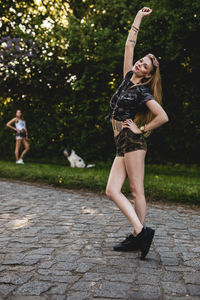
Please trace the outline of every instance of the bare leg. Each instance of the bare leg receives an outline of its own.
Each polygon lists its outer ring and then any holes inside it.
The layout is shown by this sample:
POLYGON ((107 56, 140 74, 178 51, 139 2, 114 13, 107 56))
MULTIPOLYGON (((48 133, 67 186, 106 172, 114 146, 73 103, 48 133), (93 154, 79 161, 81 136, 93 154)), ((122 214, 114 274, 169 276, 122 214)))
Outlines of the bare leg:
POLYGON ((24 139, 23 138, 23 143, 25 148, 20 157, 20 159, 24 159, 23 158, 28 151, 30 147, 28 141, 24 139))
POLYGON ((20 160, 19 159, 19 152, 21 145, 22 140, 20 139, 16 139, 16 143, 15 152, 16 161, 20 160))
POLYGON ((129 152, 125 154, 125 162, 126 170, 128 175, 130 186, 130 190, 135 202, 135 210, 140 221, 143 225, 144 225, 146 213, 146 203, 144 191, 144 163, 145 159, 146 151, 142 150, 138 150, 130 152, 129 152))
POLYGON ((133 226, 134 227, 134 231, 137 235, 142 230, 143 226, 138 218, 136 213, 132 205, 128 199, 122 194, 121 189, 124 182, 126 178, 127 174, 125 165, 125 161, 124 157, 116 157, 114 160, 110 173, 106 189, 106 193, 109 198, 114 201, 119 208, 127 218, 133 226))

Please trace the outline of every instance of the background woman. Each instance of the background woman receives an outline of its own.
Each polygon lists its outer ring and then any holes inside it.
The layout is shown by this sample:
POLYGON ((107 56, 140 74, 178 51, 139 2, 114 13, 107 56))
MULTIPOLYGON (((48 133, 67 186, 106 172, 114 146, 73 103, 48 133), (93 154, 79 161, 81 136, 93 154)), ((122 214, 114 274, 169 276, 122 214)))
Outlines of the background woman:
POLYGON ((112 123, 117 152, 110 173, 106 189, 106 193, 109 198, 114 201, 127 218, 133 227, 133 234, 129 235, 125 240, 115 246, 113 250, 120 251, 128 251, 141 250, 141 259, 144 259, 150 248, 155 230, 144 226, 146 213, 146 202, 144 192, 144 164, 147 147, 145 138, 151 131, 168 121, 168 117, 161 105, 162 92, 161 89, 161 81, 159 67, 159 62, 153 54, 148 54, 141 58, 133 66, 133 55, 139 29, 142 18, 151 14, 152 9, 145 7, 138 11, 128 36, 125 47, 124 62, 124 78, 121 84, 111 99, 110 106, 110 116, 112 123), (134 208, 128 199, 122 194, 121 190, 127 175, 129 180, 130 188, 131 193, 134 199, 134 208))
POLYGON ((8 127, 16 131, 16 144, 15 151, 16 163, 19 164, 23 164, 23 158, 28 151, 30 147, 29 148, 28 137, 28 132, 26 127, 26 123, 23 117, 21 110, 17 110, 16 113, 16 117, 9 121, 7 124, 8 127), (22 142, 23 144, 25 149, 24 149, 19 158, 19 153, 20 149, 22 142), (12 126, 12 124, 15 124, 15 127, 12 126))

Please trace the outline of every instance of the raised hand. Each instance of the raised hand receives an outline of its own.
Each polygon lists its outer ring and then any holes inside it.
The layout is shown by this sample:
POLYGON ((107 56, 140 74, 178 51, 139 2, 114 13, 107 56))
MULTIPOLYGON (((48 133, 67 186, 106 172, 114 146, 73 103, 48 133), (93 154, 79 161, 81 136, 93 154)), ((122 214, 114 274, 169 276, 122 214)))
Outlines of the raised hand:
POLYGON ((147 7, 144 7, 138 11, 138 14, 142 16, 143 18, 143 16, 147 16, 151 14, 152 13, 152 9, 147 7))

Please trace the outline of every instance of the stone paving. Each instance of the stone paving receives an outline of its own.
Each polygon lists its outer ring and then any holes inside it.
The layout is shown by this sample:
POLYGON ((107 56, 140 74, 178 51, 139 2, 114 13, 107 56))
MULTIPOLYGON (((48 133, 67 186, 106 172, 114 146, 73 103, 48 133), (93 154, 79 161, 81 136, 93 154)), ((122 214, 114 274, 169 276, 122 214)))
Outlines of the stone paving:
POLYGON ((148 204, 147 225, 151 226, 156 229, 153 245, 145 261, 140 261, 138 252, 126 253, 114 252, 112 248, 114 244, 121 240, 132 231, 128 222, 115 205, 103 195, 91 193, 59 189, 16 182, 0 181, 0 299, 29 300, 48 300, 119 299, 164 299, 168 300, 173 299, 200 299, 200 211, 177 206, 158 204, 148 204))

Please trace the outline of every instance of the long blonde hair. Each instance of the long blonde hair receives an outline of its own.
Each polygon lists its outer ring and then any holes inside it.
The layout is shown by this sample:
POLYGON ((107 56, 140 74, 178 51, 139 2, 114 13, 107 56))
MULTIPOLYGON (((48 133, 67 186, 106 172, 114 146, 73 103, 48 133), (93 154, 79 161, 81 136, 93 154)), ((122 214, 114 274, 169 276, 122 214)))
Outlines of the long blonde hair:
MULTIPOLYGON (((155 68, 152 61, 153 68, 152 73, 152 75, 149 80, 148 80, 141 84, 142 85, 148 85, 153 96, 156 101, 161 105, 162 105, 162 88, 161 77, 159 67, 159 65, 156 67, 155 68)), ((137 113, 134 119, 134 121, 139 127, 142 126, 143 126, 151 121, 154 117, 153 113, 148 109, 148 110, 140 112, 137 113)), ((150 135, 152 131, 149 131, 144 134, 145 136, 149 136, 150 135)))

